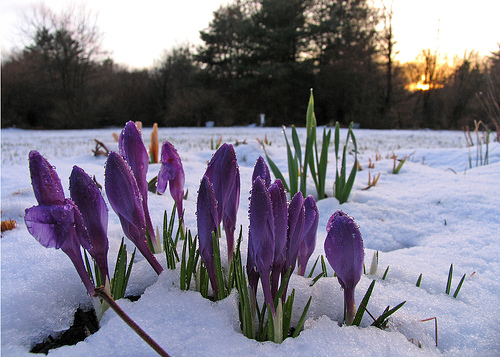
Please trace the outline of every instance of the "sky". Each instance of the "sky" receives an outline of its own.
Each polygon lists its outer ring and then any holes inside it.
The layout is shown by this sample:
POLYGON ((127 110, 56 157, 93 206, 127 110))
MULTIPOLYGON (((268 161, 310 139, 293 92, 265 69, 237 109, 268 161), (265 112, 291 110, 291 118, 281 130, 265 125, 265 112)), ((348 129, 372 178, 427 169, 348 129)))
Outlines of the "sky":
MULTIPOLYGON (((44 4, 56 12, 67 9, 70 4, 85 4, 85 8, 97 15, 97 24, 104 35, 103 48, 108 51, 115 62, 133 68, 151 67, 168 50, 185 43, 200 44, 199 31, 206 29, 213 17, 213 12, 232 0, 197 0, 193 1, 155 0, 144 0, 136 2, 126 2, 115 0, 89 0, 85 1, 45 0, 44 4)), ((477 0, 473 2, 469 0, 393 0, 393 26, 398 54, 396 60, 403 62, 414 60, 422 49, 436 50, 450 59, 456 55, 463 57, 465 51, 476 50, 481 55, 488 55, 493 51, 498 51, 500 39, 500 26, 497 21, 500 10, 500 0, 477 0)), ((23 14, 30 14, 34 5, 41 2, 32 0, 0 0, 0 24, 2 56, 14 48, 21 49, 25 43, 19 29, 23 21, 23 14)), ((389 0, 384 1, 389 4, 389 0)))

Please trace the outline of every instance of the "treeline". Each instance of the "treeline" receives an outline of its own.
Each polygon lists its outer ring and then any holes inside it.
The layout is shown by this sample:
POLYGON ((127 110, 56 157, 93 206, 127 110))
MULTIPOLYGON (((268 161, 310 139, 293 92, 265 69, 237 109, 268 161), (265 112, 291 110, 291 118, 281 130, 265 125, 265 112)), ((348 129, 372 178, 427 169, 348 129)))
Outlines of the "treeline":
POLYGON ((39 8, 30 25, 30 45, 2 61, 2 127, 45 128, 91 128, 122 125, 129 120, 141 120, 145 126, 156 122, 161 126, 202 126, 210 121, 221 126, 256 124, 261 113, 266 115, 266 125, 303 125, 310 87, 314 89, 315 107, 318 124, 327 125, 337 121, 345 125, 353 121, 366 128, 422 128, 461 129, 479 119, 493 127, 500 119, 500 50, 483 59, 472 51, 450 63, 442 59, 436 51, 423 50, 415 62, 400 64, 395 53, 391 9, 375 9, 368 0, 236 0, 216 10, 208 28, 199 33, 203 44, 195 48, 189 45, 176 47, 165 54, 152 69, 132 70, 117 65, 101 50, 99 32, 88 16, 71 13, 57 15, 45 8, 39 8))

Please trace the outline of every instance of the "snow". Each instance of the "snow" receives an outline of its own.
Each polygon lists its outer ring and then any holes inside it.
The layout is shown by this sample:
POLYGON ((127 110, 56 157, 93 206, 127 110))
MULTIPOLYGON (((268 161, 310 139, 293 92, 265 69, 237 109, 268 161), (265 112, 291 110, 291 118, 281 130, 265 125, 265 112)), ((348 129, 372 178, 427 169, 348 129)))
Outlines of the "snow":
MULTIPOLYGON (((406 300, 405 305, 393 315, 388 329, 383 331, 369 326, 372 320, 366 313, 360 327, 339 326, 343 312, 343 295, 331 268, 327 265, 329 275, 310 287, 311 279, 293 275, 289 286, 297 290, 292 325, 296 323, 308 298, 312 295, 312 302, 303 331, 296 339, 289 338, 279 345, 269 342, 262 343, 244 338, 239 329, 236 291, 223 301, 215 303, 205 299, 197 292, 179 290, 179 270, 166 270, 158 277, 141 255, 137 254, 127 294, 143 294, 138 301, 119 300, 119 305, 172 356, 208 356, 229 355, 252 356, 344 356, 348 355, 377 356, 500 356, 500 148, 498 143, 489 143, 489 165, 469 168, 469 154, 475 167, 476 148, 468 149, 463 132, 355 130, 362 170, 358 173, 349 201, 341 206, 334 197, 318 201, 320 216, 317 247, 310 260, 306 276, 317 257, 322 255, 327 221, 331 214, 340 208, 355 219, 363 235, 365 250, 365 265, 369 268, 374 251, 379 250, 379 268, 375 275, 363 275, 356 289, 356 303, 360 302, 372 280, 377 280, 368 308, 373 315, 379 316, 388 304, 392 307, 406 300), (462 275, 467 275, 457 299, 444 293, 450 265, 454 266, 453 293, 462 275), (410 155, 398 175, 392 174, 393 154, 401 158, 410 155), (378 184, 366 191, 369 170, 372 175, 381 174, 378 184), (434 338, 434 320, 421 322, 433 316, 438 320, 438 347, 434 338), (421 273, 421 287, 414 286, 421 273), (369 158, 376 166, 368 170, 369 158), (386 280, 381 277, 389 265, 386 280), (383 159, 374 161, 377 153, 383 159)), ((101 139, 112 151, 118 148, 111 135, 122 128, 69 131, 30 131, 2 128, 1 219, 16 219, 19 228, 2 233, 1 242, 1 356, 28 356, 30 347, 52 334, 68 328, 78 307, 90 308, 91 302, 70 261, 62 251, 43 248, 27 231, 24 222, 24 209, 36 204, 31 185, 27 161, 29 150, 36 149, 55 166, 68 196, 68 179, 73 165, 78 165, 103 184, 105 158, 92 156, 93 138, 101 139)), ((287 171, 285 142, 280 128, 159 128, 159 139, 173 142, 183 160, 188 196, 185 202, 186 227, 196 232, 196 196, 200 180, 213 153, 211 142, 223 141, 235 145, 241 174, 241 194, 238 225, 242 225, 244 238, 248 232, 248 199, 254 162, 263 151, 257 140, 266 138, 273 143, 267 149, 270 156, 283 171, 287 171)), ((109 309, 102 318, 100 330, 75 346, 66 346, 49 352, 54 356, 150 356, 156 354, 109 309)), ((161 196, 149 193, 148 201, 153 225, 161 225, 164 209, 170 214, 174 202, 168 194, 161 196)), ((110 251, 108 257, 111 270, 123 235, 117 216, 110 210, 109 229, 110 251)), ((334 149, 331 145, 327 184, 327 195, 332 197, 335 168, 334 149)), ((148 180, 156 176, 161 165, 149 165, 148 180)), ((149 145, 151 128, 143 128, 144 142, 149 145)), ((166 267, 165 254, 157 254, 157 260, 166 267)), ((305 129, 298 129, 301 142, 305 143, 305 129)), ((314 196, 315 190, 311 179, 307 188, 314 196)), ((246 257, 246 237, 242 245, 242 255, 246 257)), ((127 247, 130 254, 134 245, 129 241, 127 247)), ((225 238, 220 242, 225 253, 225 238)))

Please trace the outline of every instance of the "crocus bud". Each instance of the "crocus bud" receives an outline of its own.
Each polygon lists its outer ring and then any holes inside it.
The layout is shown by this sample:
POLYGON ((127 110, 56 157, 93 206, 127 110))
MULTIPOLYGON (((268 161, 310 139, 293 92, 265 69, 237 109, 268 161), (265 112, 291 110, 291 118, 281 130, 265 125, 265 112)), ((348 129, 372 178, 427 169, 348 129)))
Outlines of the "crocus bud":
POLYGON ((158 274, 160 274, 163 269, 156 259, 147 245, 145 217, 142 203, 143 197, 140 192, 135 178, 131 169, 125 161, 122 156, 115 152, 111 152, 108 157, 105 169, 105 188, 108 199, 111 206, 119 218, 125 235, 132 241, 158 274))
POLYGON ((288 225, 288 213, 286 192, 283 184, 281 180, 277 179, 274 183, 269 186, 269 194, 272 202, 274 222, 275 232, 275 243, 274 258, 271 277, 271 287, 273 298, 275 297, 278 288, 280 275, 286 260, 287 233, 288 225))
POLYGON ((214 260, 213 239, 212 235, 217 233, 217 229, 219 225, 218 220, 217 203, 216 201, 213 187, 208 177, 204 175, 200 184, 197 201, 197 222, 200 252, 201 258, 207 269, 207 270, 215 296, 219 296, 218 286, 216 276, 214 260))
POLYGON ((63 204, 65 200, 63 188, 60 179, 55 170, 45 158, 36 150, 32 150, 29 154, 29 165, 32 184, 36 200, 37 200, 40 205, 51 204, 63 204))
POLYGON ((274 305, 271 292, 270 279, 270 275, 274 259, 275 240, 274 237, 275 232, 272 202, 268 191, 263 180, 258 176, 253 183, 250 201, 249 218, 250 222, 249 231, 249 247, 251 246, 255 265, 259 274, 263 290, 266 303, 270 305, 274 314, 274 305))
POLYGON ((236 154, 232 145, 224 143, 215 153, 208 165, 205 174, 209 179, 213 186, 215 197, 217 201, 218 221, 218 225, 223 221, 226 235, 228 251, 228 259, 231 260, 234 244, 234 231, 236 223, 236 216, 239 205, 240 187, 240 180, 239 169, 237 163, 236 154))
POLYGON ((157 192, 161 194, 165 192, 168 183, 170 187, 170 193, 175 202, 176 202, 178 215, 179 219, 182 216, 184 192, 185 176, 180 156, 177 151, 171 143, 165 140, 162 145, 161 154, 161 167, 158 175, 157 192))
POLYGON ((308 196, 304 201, 305 218, 298 255, 298 275, 304 275, 308 260, 314 251, 316 244, 316 235, 318 226, 319 218, 319 214, 317 206, 315 201, 312 196, 308 196))
POLYGON ((257 177, 261 177, 264 182, 265 185, 268 189, 271 184, 271 177, 269 169, 265 161, 262 156, 259 156, 254 167, 254 169, 252 179, 252 183, 257 177))
POLYGON ((39 205, 26 209, 25 214, 25 223, 30 234, 44 247, 60 249, 70 258, 89 294, 93 294, 94 287, 86 271, 81 254, 80 245, 89 250, 92 248, 87 232, 84 226, 82 216, 76 205, 70 200, 64 198, 64 194, 60 180, 56 172, 46 159, 36 151, 31 151, 29 155, 30 171, 34 193, 39 205))
POLYGON ((354 296, 355 288, 360 279, 363 269, 364 251, 362 238, 358 227, 352 218, 343 212, 339 210, 332 215, 327 226, 327 236, 325 240, 324 247, 326 256, 330 264, 336 273, 340 284, 344 291, 344 297, 347 311, 346 324, 351 325, 356 314, 356 308, 354 296))
POLYGON ((92 247, 89 252, 96 262, 99 268, 104 283, 109 276, 107 259, 108 247, 109 246, 107 234, 108 224, 108 209, 100 191, 96 184, 85 171, 77 166, 74 166, 70 178, 70 190, 71 198, 78 207, 82 215, 83 221, 87 230, 92 247))
POLYGON ((142 202, 146 225, 153 247, 157 246, 154 228, 153 228, 147 203, 148 193, 148 186, 147 175, 149 160, 149 155, 143 142, 141 134, 137 126, 134 122, 130 121, 126 123, 126 124, 119 137, 119 151, 130 167, 136 180, 139 191, 142 196, 142 202))

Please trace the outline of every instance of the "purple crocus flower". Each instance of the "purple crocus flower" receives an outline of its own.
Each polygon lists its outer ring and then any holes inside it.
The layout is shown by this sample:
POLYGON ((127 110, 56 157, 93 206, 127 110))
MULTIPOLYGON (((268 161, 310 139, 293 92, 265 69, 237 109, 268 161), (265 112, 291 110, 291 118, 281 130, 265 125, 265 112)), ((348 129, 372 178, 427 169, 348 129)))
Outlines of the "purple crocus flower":
POLYGON ((266 187, 267 187, 268 189, 271 184, 271 177, 269 169, 265 161, 262 156, 261 157, 260 155, 255 164, 252 179, 252 183, 257 177, 261 177, 264 182, 266 187))
POLYGON ((251 249, 253 253, 254 263, 260 278, 266 303, 270 305, 274 315, 274 305, 271 290, 270 274, 273 266, 275 245, 275 233, 273 212, 273 208, 271 198, 263 180, 258 176, 253 183, 250 201, 249 218, 250 222, 249 231, 249 250, 251 249))
POLYGON ((207 270, 215 296, 218 297, 219 293, 214 262, 213 239, 212 234, 216 234, 217 230, 219 226, 218 221, 218 217, 217 204, 213 187, 208 177, 204 175, 200 184, 197 201, 197 222, 200 252, 200 256, 207 269, 207 270))
POLYGON ((298 256, 298 275, 304 276, 304 275, 308 260, 314 251, 316 244, 316 235, 318 226, 319 218, 319 214, 317 206, 315 201, 312 196, 308 196, 304 201, 305 221, 302 233, 301 240, 299 247, 298 256))
POLYGON ((275 245, 273 266, 271 276, 271 287, 273 298, 274 298, 277 292, 279 283, 279 277, 280 275, 286 260, 287 233, 288 223, 288 215, 286 191, 281 180, 277 179, 274 183, 269 186, 269 194, 272 202, 274 222, 275 232, 275 245))
POLYGON ((115 152, 111 152, 108 157, 105 169, 105 188, 108 199, 111 206, 119 218, 125 235, 134 243, 156 272, 160 274, 163 269, 154 256, 148 246, 146 236, 146 227, 144 211, 142 202, 143 198, 139 190, 136 180, 132 171, 122 156, 115 152))
POLYGON ((147 150, 143 142, 141 134, 135 123, 129 120, 126 124, 119 137, 119 152, 123 157, 131 168, 136 180, 139 191, 142 196, 142 202, 146 225, 153 247, 157 247, 157 242, 154 229, 151 220, 147 203, 148 191, 147 170, 148 172, 149 156, 147 150))
POLYGON ((107 256, 109 244, 107 235, 108 221, 108 209, 101 193, 95 182, 86 174, 84 170, 77 166, 74 166, 70 178, 70 192, 71 198, 78 207, 82 215, 83 221, 87 230, 92 247, 89 252, 96 262, 99 268, 103 282, 106 282, 106 278, 109 278, 107 256))
POLYGON ((161 167, 158 175, 157 188, 158 193, 163 194, 165 191, 168 183, 170 190, 170 194, 176 203, 179 220, 182 215, 183 209, 183 205, 185 176, 180 156, 177 151, 171 143, 165 140, 162 145, 161 154, 161 167))
POLYGON ((326 256, 330 264, 336 273, 340 284, 344 291, 344 297, 347 313, 346 320, 346 324, 351 325, 354 319, 356 312, 356 308, 354 296, 355 288, 360 279, 363 270, 364 250, 362 237, 358 227, 352 218, 340 210, 333 214, 329 220, 327 227, 327 236, 325 240, 324 247, 326 256))
POLYGON ((61 182, 55 170, 43 156, 33 150, 29 154, 30 171, 34 193, 39 205, 26 209, 25 214, 25 223, 30 234, 44 247, 60 249, 70 258, 89 294, 93 295, 94 287, 85 268, 81 253, 80 246, 90 250, 92 246, 90 242, 78 207, 70 199, 65 199, 61 182))
POLYGON ((50 205, 63 204, 65 200, 65 197, 62 185, 60 179, 55 170, 45 158, 36 150, 32 150, 29 154, 29 166, 33 189, 36 200, 41 205, 50 205))
POLYGON ((209 179, 213 186, 215 197, 217 201, 218 221, 218 225, 223 221, 224 230, 226 234, 228 257, 231 261, 234 248, 234 232, 236 224, 237 212, 239 206, 240 192, 240 177, 236 154, 232 145, 224 143, 215 153, 209 163, 205 174, 209 179))

